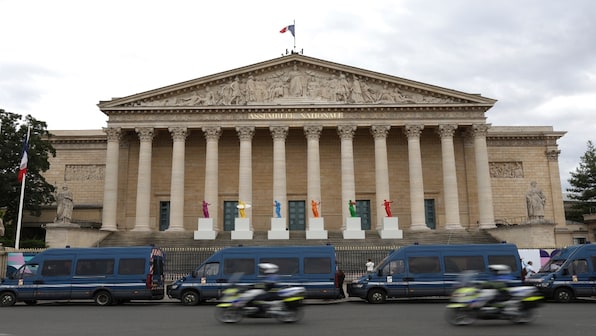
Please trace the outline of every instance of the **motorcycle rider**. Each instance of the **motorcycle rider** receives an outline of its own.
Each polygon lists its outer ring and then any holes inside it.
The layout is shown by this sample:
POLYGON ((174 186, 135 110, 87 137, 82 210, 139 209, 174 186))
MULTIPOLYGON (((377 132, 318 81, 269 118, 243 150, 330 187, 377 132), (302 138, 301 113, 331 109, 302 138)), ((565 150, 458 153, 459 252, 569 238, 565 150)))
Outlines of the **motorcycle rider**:
POLYGON ((507 289, 509 282, 514 279, 511 275, 511 268, 506 265, 489 265, 490 279, 482 284, 480 288, 492 291, 485 291, 488 293, 492 293, 493 297, 487 302, 487 305, 498 303, 502 303, 507 301, 512 297, 507 289))
MULTIPOLYGON (((261 263, 257 266, 259 266, 260 273, 265 275, 263 282, 254 285, 254 289, 260 290, 257 295, 251 298, 246 304, 248 305, 252 305, 256 302, 263 301, 271 301, 279 297, 276 294, 274 289, 278 281, 278 275, 277 273, 279 269, 277 265, 270 263, 261 263)), ((262 310, 264 310, 263 307, 258 307, 262 310)))

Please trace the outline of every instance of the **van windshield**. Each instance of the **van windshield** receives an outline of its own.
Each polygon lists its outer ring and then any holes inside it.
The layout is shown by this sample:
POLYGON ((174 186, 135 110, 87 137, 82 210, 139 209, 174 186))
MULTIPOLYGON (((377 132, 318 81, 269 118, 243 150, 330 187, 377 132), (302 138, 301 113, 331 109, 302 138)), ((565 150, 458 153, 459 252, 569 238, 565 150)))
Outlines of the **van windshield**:
POLYGON ((550 259, 539 271, 539 273, 548 273, 557 271, 558 269, 562 267, 566 260, 564 259, 550 259))
POLYGON ((13 278, 15 279, 19 279, 33 276, 37 275, 38 270, 40 265, 36 264, 26 264, 22 266, 21 267, 17 272, 13 274, 13 278))

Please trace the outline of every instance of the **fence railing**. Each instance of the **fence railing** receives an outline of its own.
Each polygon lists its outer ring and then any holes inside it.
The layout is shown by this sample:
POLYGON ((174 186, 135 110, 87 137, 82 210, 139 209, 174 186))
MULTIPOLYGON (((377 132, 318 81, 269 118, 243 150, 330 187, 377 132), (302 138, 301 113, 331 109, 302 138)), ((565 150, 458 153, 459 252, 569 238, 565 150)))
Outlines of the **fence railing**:
MULTIPOLYGON (((338 267, 344 271, 347 280, 357 278, 365 273, 365 263, 369 258, 377 265, 392 250, 397 249, 399 246, 335 246, 338 267)), ((200 264, 214 253, 220 249, 219 247, 189 248, 166 248, 162 248, 166 260, 164 270, 166 281, 171 282, 191 273, 200 264)), ((0 277, 5 277, 8 264, 8 253, 12 252, 31 253, 39 253, 46 249, 20 249, 6 248, 0 251, 0 277)))

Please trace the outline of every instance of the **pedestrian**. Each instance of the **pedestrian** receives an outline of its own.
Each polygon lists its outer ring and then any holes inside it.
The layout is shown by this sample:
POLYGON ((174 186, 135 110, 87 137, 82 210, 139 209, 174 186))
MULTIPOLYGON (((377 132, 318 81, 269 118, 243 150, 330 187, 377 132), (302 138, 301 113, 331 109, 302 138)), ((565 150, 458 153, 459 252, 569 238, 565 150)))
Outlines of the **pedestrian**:
POLYGON ((369 274, 373 273, 375 264, 374 263, 370 258, 369 258, 366 264, 365 263, 366 268, 366 272, 369 274))
POLYGON ((336 273, 335 277, 335 281, 337 286, 339 289, 340 298, 342 299, 346 297, 345 294, 343 287, 344 286, 345 274, 340 268, 336 273))
POLYGON ((536 273, 536 272, 533 267, 533 263, 532 261, 528 261, 527 264, 527 266, 525 267, 527 274, 526 276, 531 276, 531 275, 536 273))

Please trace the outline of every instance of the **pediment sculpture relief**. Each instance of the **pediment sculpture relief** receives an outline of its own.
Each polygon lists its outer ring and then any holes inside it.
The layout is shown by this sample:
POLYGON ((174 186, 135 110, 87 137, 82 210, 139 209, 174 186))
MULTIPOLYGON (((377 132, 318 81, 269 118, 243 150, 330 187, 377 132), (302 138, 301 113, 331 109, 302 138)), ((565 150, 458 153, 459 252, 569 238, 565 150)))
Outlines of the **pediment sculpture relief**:
POLYGON ((203 87, 192 92, 163 99, 139 101, 136 105, 145 106, 207 106, 250 105, 305 104, 406 104, 454 103, 457 101, 450 97, 436 97, 403 90, 391 83, 374 81, 354 74, 341 73, 337 74, 321 72, 308 69, 300 69, 296 64, 286 70, 278 70, 273 72, 257 75, 249 75, 242 79, 237 75, 228 82, 214 86, 210 83, 203 87))

